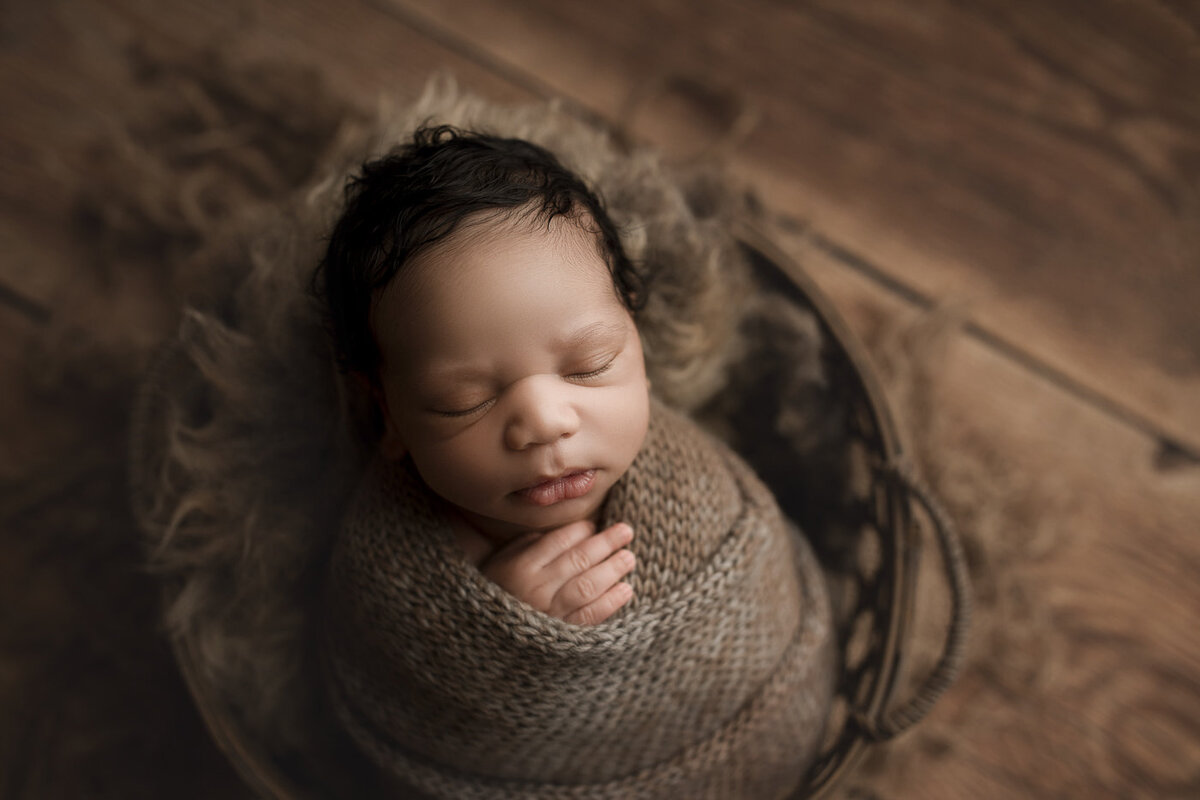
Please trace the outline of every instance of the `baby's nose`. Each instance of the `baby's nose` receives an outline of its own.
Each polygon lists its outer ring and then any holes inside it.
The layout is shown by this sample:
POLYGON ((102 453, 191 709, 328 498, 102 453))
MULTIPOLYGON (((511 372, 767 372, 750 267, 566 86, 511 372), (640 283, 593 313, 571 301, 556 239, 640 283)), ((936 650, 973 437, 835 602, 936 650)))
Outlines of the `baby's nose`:
POLYGON ((556 376, 531 376, 510 387, 511 415, 505 430, 505 444, 513 450, 523 450, 532 446, 549 444, 571 436, 579 430, 580 422, 577 412, 569 401, 567 387, 559 385, 562 381, 556 376))

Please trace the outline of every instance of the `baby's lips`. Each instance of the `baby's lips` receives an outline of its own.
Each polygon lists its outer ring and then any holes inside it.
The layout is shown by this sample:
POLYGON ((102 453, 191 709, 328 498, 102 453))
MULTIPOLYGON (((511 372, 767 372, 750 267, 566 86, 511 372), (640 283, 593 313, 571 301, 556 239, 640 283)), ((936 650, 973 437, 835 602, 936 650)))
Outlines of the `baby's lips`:
POLYGON ((516 495, 538 506, 548 506, 566 500, 576 499, 589 493, 595 484, 595 469, 590 469, 567 474, 518 491, 516 495))

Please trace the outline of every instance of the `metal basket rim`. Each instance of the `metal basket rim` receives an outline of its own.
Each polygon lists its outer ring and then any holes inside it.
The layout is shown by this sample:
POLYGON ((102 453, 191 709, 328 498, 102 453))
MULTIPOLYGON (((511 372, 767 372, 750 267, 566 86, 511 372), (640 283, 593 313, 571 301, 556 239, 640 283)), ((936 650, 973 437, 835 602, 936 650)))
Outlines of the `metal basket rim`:
MULTIPOLYGON (((813 309, 829 343, 833 343, 850 364, 871 413, 878 436, 879 455, 884 465, 899 464, 903 455, 901 440, 873 365, 865 349, 830 300, 809 275, 753 222, 739 221, 731 232, 735 242, 773 264, 787 280, 799 297, 813 309)), ((276 759, 250 738, 231 710, 197 668, 195 645, 187 636, 173 636, 170 643, 181 674, 210 734, 244 781, 260 796, 290 800, 313 797, 286 773, 276 759)), ((912 609, 911 569, 913 558, 909 535, 911 512, 905 495, 898 485, 888 483, 888 513, 892 523, 892 571, 893 599, 882 649, 882 659, 864 713, 873 718, 881 713, 894 692, 904 656, 901 645, 912 609)), ((815 798, 824 795, 862 756, 870 742, 865 733, 857 733, 849 747, 838 753, 820 774, 812 775, 799 787, 797 797, 815 798)), ((162 355, 167 360, 178 352, 172 348, 162 355)))
MULTIPOLYGON (((825 335, 824 347, 834 346, 847 361, 870 411, 878 439, 879 468, 886 470, 904 462, 904 453, 902 441, 872 360, 861 342, 830 299, 807 272, 755 223, 741 220, 735 227, 733 236, 740 245, 757 254, 783 274, 798 299, 812 307, 825 335)), ((892 576, 893 593, 878 672, 865 707, 856 711, 870 719, 879 718, 893 695, 904 665, 904 634, 910 623, 913 606, 912 578, 915 573, 916 555, 911 538, 911 509, 903 489, 895 482, 887 482, 888 516, 891 522, 892 576)), ((865 731, 856 733, 850 745, 800 787, 796 797, 820 798, 863 756, 870 741, 865 731)))

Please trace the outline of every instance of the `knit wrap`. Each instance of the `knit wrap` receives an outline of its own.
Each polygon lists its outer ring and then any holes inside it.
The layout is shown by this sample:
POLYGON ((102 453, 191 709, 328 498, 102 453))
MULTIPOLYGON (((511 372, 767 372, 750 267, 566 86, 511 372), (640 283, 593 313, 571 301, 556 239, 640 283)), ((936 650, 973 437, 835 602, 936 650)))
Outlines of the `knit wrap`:
POLYGON ((344 725, 396 785, 445 798, 765 798, 785 796, 800 781, 818 746, 833 692, 833 636, 828 599, 819 566, 803 538, 782 516, 771 494, 739 457, 688 420, 655 402, 645 444, 627 473, 612 488, 601 512, 601 528, 624 520, 634 529, 634 599, 602 625, 576 626, 539 612, 486 579, 457 549, 445 514, 408 462, 377 461, 368 471, 344 522, 332 555, 324 626, 326 675, 333 704, 344 725))

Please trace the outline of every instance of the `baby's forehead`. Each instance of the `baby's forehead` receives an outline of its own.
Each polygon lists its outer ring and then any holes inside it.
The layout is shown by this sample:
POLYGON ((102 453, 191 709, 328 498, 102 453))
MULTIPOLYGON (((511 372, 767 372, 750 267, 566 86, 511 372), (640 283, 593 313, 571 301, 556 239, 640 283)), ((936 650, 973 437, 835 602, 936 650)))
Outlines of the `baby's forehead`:
POLYGON ((449 343, 457 353, 489 348, 511 331, 531 333, 544 328, 567 307, 572 324, 554 323, 554 330, 538 337, 572 338, 575 329, 589 329, 593 334, 606 326, 591 323, 607 320, 609 329, 627 325, 630 318, 594 233, 580 226, 574 219, 556 217, 549 220, 483 218, 445 238, 407 263, 380 294, 372 309, 371 325, 384 356, 423 359, 422 349, 431 342, 441 345, 449 343))
MULTIPOLYGON (((501 281, 507 273, 515 278, 511 255, 514 250, 523 251, 533 257, 549 253, 562 264, 564 270, 583 269, 612 289, 613 297, 620 303, 620 297, 598 233, 585 213, 554 216, 548 219, 525 212, 504 209, 479 212, 467 218, 449 234, 415 253, 398 269, 389 284, 376 292, 375 313, 383 311, 381 300, 385 294, 412 303, 419 303, 437 290, 439 294, 453 294, 467 278, 460 267, 466 264, 485 264, 498 271, 501 281)), ((373 313, 372 324, 377 320, 373 313)))

